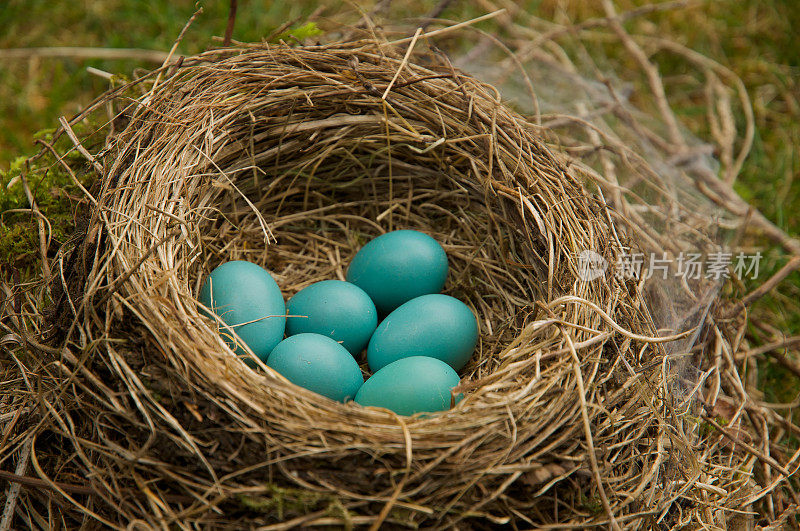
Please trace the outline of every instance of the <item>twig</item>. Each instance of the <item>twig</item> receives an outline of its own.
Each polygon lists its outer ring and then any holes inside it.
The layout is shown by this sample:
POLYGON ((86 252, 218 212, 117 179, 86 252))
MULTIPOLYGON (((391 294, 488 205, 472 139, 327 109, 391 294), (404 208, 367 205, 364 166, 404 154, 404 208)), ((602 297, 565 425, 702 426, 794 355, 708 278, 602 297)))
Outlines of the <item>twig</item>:
POLYGON ((177 49, 178 46, 182 40, 186 32, 197 16, 203 12, 203 10, 200 6, 190 18, 184 26, 169 52, 163 62, 162 67, 153 83, 151 90, 151 95, 155 90, 163 73, 163 68, 167 65, 177 49))
POLYGON ((418 38, 422 31, 422 27, 416 29, 416 31, 408 48, 404 57, 399 66, 392 79, 386 88, 381 98, 381 99, 385 100, 395 82, 399 76, 401 71, 405 67, 412 52, 415 44, 418 38))
MULTIPOLYGON (((422 38, 429 38, 454 31, 477 23, 482 21, 491 19, 501 14, 506 12, 506 9, 501 9, 491 13, 463 22, 450 26, 429 32, 421 35, 422 38)), ((414 37, 410 37, 384 43, 386 45, 394 45, 403 44, 412 40, 414 37)))
MULTIPOLYGON (((0 531, 7 531, 10 527, 19 494, 21 487, 21 483, 13 483, 9 488, 2 516, 0 519, 0 531)), ((26 472, 29 460, 31 448, 31 439, 27 439, 21 448, 19 461, 18 461, 15 475, 23 476, 26 472)))
POLYGON ((656 103, 669 131, 670 139, 677 147, 685 147, 685 140, 679 129, 677 120, 667 100, 663 84, 657 69, 650 61, 644 52, 625 30, 622 25, 611 0, 603 0, 602 4, 609 20, 610 25, 629 52, 640 65, 645 72, 651 89, 656 100, 656 103))
POLYGON ((62 116, 58 119, 66 133, 77 149, 93 166, 96 171, 101 175, 103 174, 103 167, 97 162, 95 158, 81 143, 65 118, 62 116))
POLYGON ((158 50, 123 48, 77 47, 36 47, 34 48, 18 48, 0 49, 0 59, 26 59, 32 57, 41 57, 87 59, 128 60, 138 60, 157 63, 163 63, 168 56, 165 52, 158 50))
POLYGON ((21 182, 23 186, 24 192, 31 208, 32 212, 36 215, 39 234, 40 252, 41 256, 43 273, 45 278, 49 280, 51 276, 51 271, 47 255, 48 246, 48 239, 46 235, 46 230, 43 218, 46 219, 39 209, 34 197, 30 189, 25 172, 20 174, 21 182))
POLYGON ((637 39, 645 43, 649 43, 660 49, 664 49, 683 56, 695 64, 711 69, 732 80, 735 85, 744 114, 745 122, 745 134, 735 161, 729 171, 729 176, 724 180, 730 185, 741 169, 745 159, 751 150, 755 134, 755 120, 752 105, 743 81, 735 72, 715 61, 679 43, 664 38, 648 36, 637 36, 637 39))
POLYGON ((747 306, 759 299, 773 289, 790 274, 800 268, 800 256, 795 256, 777 272, 760 286, 742 298, 741 303, 745 306, 747 306))
POLYGON ((747 350, 736 357, 737 361, 743 359, 768 353, 774 350, 785 349, 800 344, 800 335, 790 337, 747 350))
POLYGON ((692 174, 697 178, 698 188, 701 192, 708 196, 707 192, 704 187, 719 195, 726 208, 736 215, 749 218, 750 222, 764 233, 766 237, 777 243, 794 256, 800 256, 800 241, 788 234, 767 218, 758 210, 741 198, 731 185, 718 177, 713 171, 706 169, 700 169, 692 174))
MULTIPOLYGON (((527 28, 518 28, 526 33, 530 32, 534 38, 525 47, 520 57, 522 61, 529 59, 530 51, 542 46, 545 41, 554 41, 562 35, 576 34, 583 30, 604 26, 609 24, 611 17, 588 18, 578 23, 561 27, 539 34, 527 28)), ((677 0, 654 4, 649 4, 618 14, 615 18, 623 22, 655 12, 667 11, 686 10, 702 5, 703 1, 677 0)))
POLYGON ((783 354, 776 351, 769 351, 768 355, 773 358, 782 366, 791 372, 800 379, 800 364, 789 359, 783 354))
POLYGON ((87 73, 100 77, 107 80, 111 80, 113 78, 113 74, 97 68, 93 67, 87 67, 86 69, 87 73))
POLYGON ((232 36, 235 24, 236 16, 238 5, 238 0, 230 0, 230 5, 228 18, 227 25, 224 37, 223 44, 224 47, 230 46, 232 36))

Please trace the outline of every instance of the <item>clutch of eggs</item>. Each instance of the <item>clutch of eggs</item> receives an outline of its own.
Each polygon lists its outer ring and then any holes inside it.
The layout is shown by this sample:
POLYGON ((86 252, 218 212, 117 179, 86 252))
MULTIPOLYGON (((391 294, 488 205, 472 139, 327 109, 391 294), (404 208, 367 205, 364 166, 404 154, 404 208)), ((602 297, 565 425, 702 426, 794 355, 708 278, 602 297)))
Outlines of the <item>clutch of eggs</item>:
POLYGON ((448 262, 445 251, 435 239, 421 232, 410 230, 400 230, 381 235, 364 245, 353 258, 346 274, 347 281, 327 280, 314 283, 300 290, 285 304, 279 288, 268 272, 258 265, 243 261, 226 262, 214 269, 203 284, 199 296, 200 302, 214 314, 225 342, 238 356, 247 357, 244 344, 268 366, 293 383, 336 401, 352 400, 364 406, 385 408, 401 415, 448 410, 461 399, 451 391, 459 384, 458 371, 468 363, 478 341, 478 323, 473 311, 460 300, 439 293, 447 282, 448 262), (368 368, 374 373, 365 383, 357 360, 365 349, 368 368))

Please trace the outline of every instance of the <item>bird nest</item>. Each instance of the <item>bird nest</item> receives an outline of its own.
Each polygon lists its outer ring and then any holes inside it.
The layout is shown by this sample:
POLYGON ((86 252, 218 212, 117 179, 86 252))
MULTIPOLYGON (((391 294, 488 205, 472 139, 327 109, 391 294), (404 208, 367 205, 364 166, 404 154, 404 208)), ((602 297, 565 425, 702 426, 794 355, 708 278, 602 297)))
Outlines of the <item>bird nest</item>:
POLYGON ((454 69, 440 53, 404 54, 405 48, 387 42, 359 41, 312 46, 251 46, 207 52, 113 90, 99 102, 114 110, 102 153, 87 155, 100 177, 92 194, 91 216, 72 251, 61 254, 47 320, 53 341, 29 339, 27 352, 41 361, 39 398, 50 407, 30 407, 13 432, 30 436, 31 461, 45 490, 25 489, 18 509, 34 516, 57 512, 68 526, 93 518, 113 527, 359 526, 486 527, 497 525, 642 528, 714 521, 744 484, 731 461, 720 467, 699 458, 670 394, 673 376, 663 344, 676 338, 659 336, 635 282, 607 271, 587 281, 579 257, 589 249, 610 263, 636 241, 622 241, 620 222, 566 156, 546 144, 544 131, 504 104, 496 89, 454 69), (196 303, 201 280, 216 266, 228 260, 250 260, 270 270, 287 298, 314 281, 343 277, 348 263, 366 240, 395 229, 417 229, 433 236, 448 253, 450 272, 444 292, 465 301, 478 315, 481 339, 470 364, 461 372, 463 400, 449 411, 411 418, 351 403, 337 403, 292 384, 259 362, 248 364, 237 358, 196 303))

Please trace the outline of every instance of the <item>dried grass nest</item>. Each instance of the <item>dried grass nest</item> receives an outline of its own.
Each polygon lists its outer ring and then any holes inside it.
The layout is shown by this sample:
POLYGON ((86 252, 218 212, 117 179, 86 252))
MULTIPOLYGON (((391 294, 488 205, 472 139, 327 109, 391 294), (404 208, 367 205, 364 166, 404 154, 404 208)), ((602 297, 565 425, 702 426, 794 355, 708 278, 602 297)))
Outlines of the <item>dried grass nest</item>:
POLYGON ((301 47, 254 45, 208 52, 138 80, 145 94, 131 99, 129 87, 110 92, 102 101, 125 108, 111 121, 106 148, 93 162, 101 176, 82 244, 61 260, 56 315, 66 349, 39 345, 38 355, 52 367, 42 386, 53 391, 49 408, 35 408, 17 424, 34 433, 32 465, 53 491, 26 491, 20 502, 29 515, 58 513, 68 526, 95 520, 117 528, 350 526, 491 528, 498 525, 651 529, 700 524, 730 505, 743 484, 732 461, 718 467, 699 460, 667 394, 670 376, 663 349, 636 288, 610 274, 595 282, 579 281, 577 253, 591 248, 611 261, 620 251, 621 243, 605 206, 568 165, 568 157, 547 147, 541 130, 505 105, 495 89, 453 69, 442 55, 420 52, 404 60, 405 48, 384 42, 361 41, 301 47), (450 411, 418 419, 331 401, 291 384, 266 368, 249 368, 224 345, 213 321, 201 315, 195 298, 203 277, 222 261, 246 258, 270 269, 287 298, 311 282, 342 277, 353 254, 370 238, 394 229, 418 229, 434 236, 446 249, 452 269, 444 291, 466 302, 480 318, 480 343, 462 377, 463 401, 450 411))

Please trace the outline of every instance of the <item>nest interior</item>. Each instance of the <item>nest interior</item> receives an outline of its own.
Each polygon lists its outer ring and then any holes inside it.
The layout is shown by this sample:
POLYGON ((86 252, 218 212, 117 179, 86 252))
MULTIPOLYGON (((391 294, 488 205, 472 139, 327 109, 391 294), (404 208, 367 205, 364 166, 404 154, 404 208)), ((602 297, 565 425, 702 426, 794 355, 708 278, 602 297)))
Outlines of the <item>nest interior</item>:
MULTIPOLYGON (((70 322, 65 349, 41 352, 70 378, 43 422, 33 414, 26 425, 42 434, 36 444, 42 474, 64 484, 86 477, 93 494, 61 494, 62 511, 77 521, 88 516, 118 528, 136 520, 154 526, 320 525, 489 526, 500 524, 645 527, 709 520, 741 486, 741 481, 699 465, 667 391, 670 377, 664 355, 636 288, 610 274, 591 282, 579 281, 577 253, 590 248, 611 261, 622 246, 605 207, 542 140, 542 131, 505 105, 495 89, 459 72, 437 54, 420 52, 405 61, 402 49, 384 42, 361 41, 307 47, 257 46, 209 52, 137 81, 149 89, 135 100, 113 93, 107 98, 122 107, 101 157, 103 173, 83 251, 87 274, 79 294, 66 297, 70 322), (410 228, 425 231, 444 245, 451 267, 445 291, 472 306, 480 321, 480 344, 461 376, 465 399, 450 411, 423 417, 400 417, 389 412, 330 401, 291 384, 263 366, 248 368, 223 342, 213 321, 201 315, 195 297, 204 276, 224 260, 247 259, 270 269, 287 298, 313 281, 343 277, 348 263, 362 244, 385 231, 410 228), (710 472, 725 489, 699 489, 688 480, 710 472), (53 449, 68 446, 70 458, 53 449)), ((46 499, 29 492, 25 507, 42 507, 46 499)))

